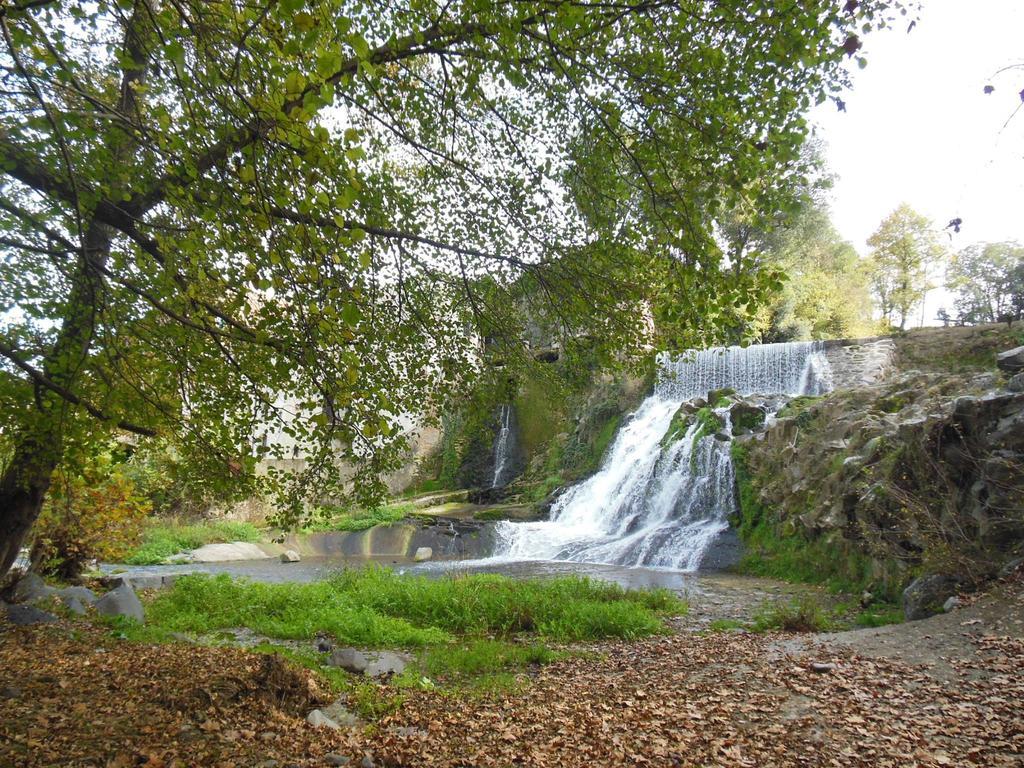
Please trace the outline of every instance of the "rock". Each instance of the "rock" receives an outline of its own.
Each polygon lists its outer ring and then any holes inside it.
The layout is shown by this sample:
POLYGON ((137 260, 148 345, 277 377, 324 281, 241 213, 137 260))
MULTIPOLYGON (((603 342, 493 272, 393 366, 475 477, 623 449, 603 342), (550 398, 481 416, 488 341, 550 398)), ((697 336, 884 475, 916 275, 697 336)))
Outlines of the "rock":
POLYGON ((369 662, 364 654, 353 648, 342 648, 333 651, 328 662, 329 666, 339 667, 353 673, 358 674, 364 673, 369 665, 369 662))
POLYGON ((45 623, 52 623, 58 621, 58 618, 52 614, 43 611, 29 605, 19 604, 6 606, 6 612, 7 620, 12 624, 16 626, 28 626, 45 623))
POLYGON ((401 674, 407 666, 406 660, 397 654, 389 652, 381 652, 372 659, 365 670, 365 674, 370 677, 382 677, 401 674))
POLYGON ((60 596, 64 599, 75 599, 85 605, 91 605, 95 604, 98 598, 96 594, 91 589, 80 586, 72 586, 60 590, 60 596))
POLYGON ((1024 563, 1024 557, 1016 558, 1006 563, 1000 570, 998 574, 999 578, 1006 578, 1014 574, 1024 563))
POLYGON ((721 399, 736 395, 736 390, 732 388, 726 387, 724 388, 709 391, 706 404, 713 408, 716 407, 721 399))
POLYGON ((331 753, 333 754, 327 754, 324 759, 326 764, 329 766, 346 766, 351 762, 351 758, 338 754, 331 753))
POLYGON ((280 554, 280 561, 283 563, 290 563, 299 562, 301 559, 299 553, 293 550, 287 550, 280 554))
POLYGON ((1006 389, 1012 392, 1024 392, 1024 372, 1022 372, 1012 376, 1006 386, 1006 389))
POLYGON ((320 710, 323 714, 342 727, 355 727, 361 725, 362 723, 358 716, 349 710, 341 700, 340 700, 320 710))
POLYGON ((939 574, 931 574, 916 578, 903 592, 903 604, 905 619, 909 621, 923 619, 940 612, 945 601, 950 597, 954 595, 959 584, 959 580, 952 576, 939 574))
POLYGON ((278 768, 279 764, 277 760, 271 758, 264 760, 257 764, 258 768, 278 768))
POLYGON ((69 612, 78 616, 82 616, 86 614, 86 609, 82 602, 76 597, 62 597, 62 601, 69 612))
POLYGON ((944 612, 948 613, 954 610, 959 607, 961 600, 955 595, 948 598, 943 604, 942 608, 944 612))
POLYGON ((415 552, 413 558, 414 562, 423 562, 429 560, 433 557, 433 551, 431 547, 419 547, 415 552))
POLYGON ((722 431, 717 431, 714 436, 715 440, 722 442, 728 442, 731 440, 731 436, 728 432, 722 431))
POLYGON ((820 674, 832 673, 835 669, 835 665, 830 663, 816 662, 811 662, 810 667, 811 671, 820 674))
POLYGON ((360 768, 375 768, 375 763, 371 754, 366 752, 360 762, 360 768))
POLYGON ((315 727, 322 727, 334 730, 339 730, 341 726, 325 714, 319 709, 315 709, 307 715, 306 722, 315 727))
POLYGON ((132 586, 128 583, 123 583, 102 597, 95 603, 95 608, 98 613, 109 616, 123 616, 141 623, 145 620, 143 607, 132 586))
POLYGON ((333 645, 329 638, 320 636, 316 638, 315 647, 316 651, 322 653, 330 653, 333 649, 333 645))
POLYGON ((997 354, 996 359, 997 367, 1002 370, 1012 373, 1016 373, 1024 371, 1024 346, 1020 346, 1013 349, 1002 352, 997 354))
POLYGON ((734 429, 741 429, 756 430, 761 428, 764 424, 766 416, 765 410, 756 405, 741 401, 732 404, 729 411, 731 423, 734 429))
POLYGON ((860 598, 860 605, 862 608, 866 608, 871 605, 874 600, 874 595, 869 590, 864 590, 860 598))
POLYGON ((18 603, 25 603, 32 602, 49 597, 57 591, 53 588, 46 585, 44 581, 38 574, 29 572, 25 574, 16 584, 11 594, 11 601, 18 603))

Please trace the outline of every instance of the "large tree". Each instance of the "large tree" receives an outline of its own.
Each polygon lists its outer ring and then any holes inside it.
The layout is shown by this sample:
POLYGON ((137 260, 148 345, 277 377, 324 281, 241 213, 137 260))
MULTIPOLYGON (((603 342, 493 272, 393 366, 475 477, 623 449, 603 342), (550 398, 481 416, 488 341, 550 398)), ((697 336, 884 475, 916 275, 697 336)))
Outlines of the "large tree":
POLYGON ((905 329, 907 321, 915 309, 924 301, 927 291, 931 289, 930 273, 941 260, 945 251, 930 221, 904 202, 889 215, 867 241, 872 250, 870 257, 871 286, 883 317, 891 326, 894 318, 898 318, 900 330, 905 329))
POLYGON ((1011 317, 1015 319, 1019 317, 1021 298, 1024 294, 1024 246, 1014 242, 976 244, 966 247, 954 255, 947 270, 946 281, 947 288, 957 294, 955 302, 958 318, 961 322, 974 323, 984 322, 993 323, 1011 317))
POLYGON ((678 284, 698 298, 697 311, 742 299, 723 277, 711 229, 714 214, 741 197, 760 211, 774 209, 786 198, 785 178, 807 129, 801 114, 816 100, 836 97, 863 29, 887 24, 895 1, 691 0, 382 3, 354 0, 9 0, 0 4, 2 111, 0 115, 0 292, 0 429, 10 448, 0 481, 0 574, 10 566, 70 445, 109 430, 175 437, 183 455, 226 483, 252 472, 254 434, 273 422, 306 445, 308 470, 281 480, 294 504, 341 482, 338 455, 359 467, 354 493, 378 494, 376 476, 396 462, 402 442, 396 423, 405 411, 428 411, 449 385, 474 370, 476 337, 504 345, 505 361, 517 358, 523 297, 539 297, 558 313, 567 336, 609 349, 640 339, 651 242, 672 255, 678 284), (572 150, 589 141, 609 160, 599 179, 581 172, 572 150))

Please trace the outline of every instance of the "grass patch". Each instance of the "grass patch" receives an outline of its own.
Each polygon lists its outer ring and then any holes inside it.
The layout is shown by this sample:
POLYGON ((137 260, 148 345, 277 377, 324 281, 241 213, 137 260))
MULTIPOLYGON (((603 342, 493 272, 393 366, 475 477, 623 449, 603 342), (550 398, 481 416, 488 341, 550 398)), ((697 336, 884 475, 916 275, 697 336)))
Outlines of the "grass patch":
POLYGON ((414 504, 407 502, 398 502, 371 509, 349 509, 337 507, 321 507, 314 518, 302 527, 305 532, 360 531, 380 525, 388 526, 400 521, 412 513, 416 508, 414 504))
POLYGON ((867 628, 884 626, 892 624, 902 623, 905 619, 903 608, 897 604, 888 604, 874 605, 870 606, 856 615, 853 621, 854 625, 867 628))
POLYGON ((758 632, 774 630, 789 632, 819 632, 834 628, 833 618, 822 607, 819 603, 807 595, 788 602, 770 602, 765 604, 754 617, 751 629, 758 632))
POLYGON ((732 619, 717 619, 710 622, 708 626, 708 630, 716 632, 729 631, 736 629, 747 629, 746 624, 740 621, 732 619))
POLYGON ((307 584, 268 584, 199 575, 180 578, 172 588, 159 594, 147 608, 149 625, 169 631, 204 633, 234 627, 247 627, 270 638, 308 639, 324 631, 343 643, 369 647, 423 647, 455 643, 457 635, 512 635, 526 632, 562 642, 618 637, 635 638, 665 631, 660 615, 685 612, 685 605, 666 590, 628 591, 612 584, 574 577, 518 581, 490 574, 433 579, 396 575, 390 570, 372 567, 362 570, 345 571, 326 581, 307 584))
POLYGON ((163 521, 152 524, 145 529, 140 546, 126 558, 125 562, 134 565, 148 565, 161 563, 170 556, 208 544, 238 541, 257 542, 263 538, 263 532, 251 523, 221 520, 186 524, 173 521, 163 521))

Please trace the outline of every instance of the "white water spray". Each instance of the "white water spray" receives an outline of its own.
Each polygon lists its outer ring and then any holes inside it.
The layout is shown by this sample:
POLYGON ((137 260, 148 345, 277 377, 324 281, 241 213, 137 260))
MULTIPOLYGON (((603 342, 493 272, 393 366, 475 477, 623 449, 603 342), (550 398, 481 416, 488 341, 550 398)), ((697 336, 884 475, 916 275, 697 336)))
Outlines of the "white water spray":
POLYGON ((491 487, 496 489, 508 483, 507 471, 510 465, 511 443, 511 406, 507 404, 502 404, 499 411, 499 431, 495 442, 494 457, 495 467, 491 487))
POLYGON ((626 421, 615 438, 598 473, 568 490, 554 503, 549 521, 526 523, 501 522, 497 526, 496 558, 509 561, 549 560, 696 570, 712 541, 728 527, 728 517, 735 509, 734 475, 730 451, 731 426, 727 407, 714 410, 725 426, 715 434, 708 434, 695 420, 679 440, 664 441, 674 415, 683 402, 727 386, 742 394, 821 394, 831 388, 831 371, 819 344, 802 342, 698 351, 676 359, 664 354, 659 357, 660 375, 655 390, 626 421))

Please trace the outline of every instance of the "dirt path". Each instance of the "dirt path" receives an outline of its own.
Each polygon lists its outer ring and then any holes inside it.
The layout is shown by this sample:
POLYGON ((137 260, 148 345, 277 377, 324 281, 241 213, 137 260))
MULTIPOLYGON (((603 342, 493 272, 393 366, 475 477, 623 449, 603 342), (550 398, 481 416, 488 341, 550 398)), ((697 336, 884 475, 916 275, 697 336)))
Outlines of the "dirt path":
POLYGON ((336 765, 346 756, 356 766, 368 752, 376 765, 413 766, 856 766, 1024 766, 1024 643, 1021 639, 1024 584, 1019 580, 951 614, 897 627, 806 637, 687 631, 643 642, 596 645, 585 658, 570 658, 543 668, 521 692, 489 697, 456 699, 436 692, 407 691, 401 708, 369 730, 335 732, 312 729, 302 720, 313 696, 301 681, 269 679, 261 657, 236 649, 212 649, 181 645, 141 646, 115 641, 101 631, 55 626, 18 630, 0 625, 0 766, 79 765, 162 768, 188 765, 275 768, 336 765))

